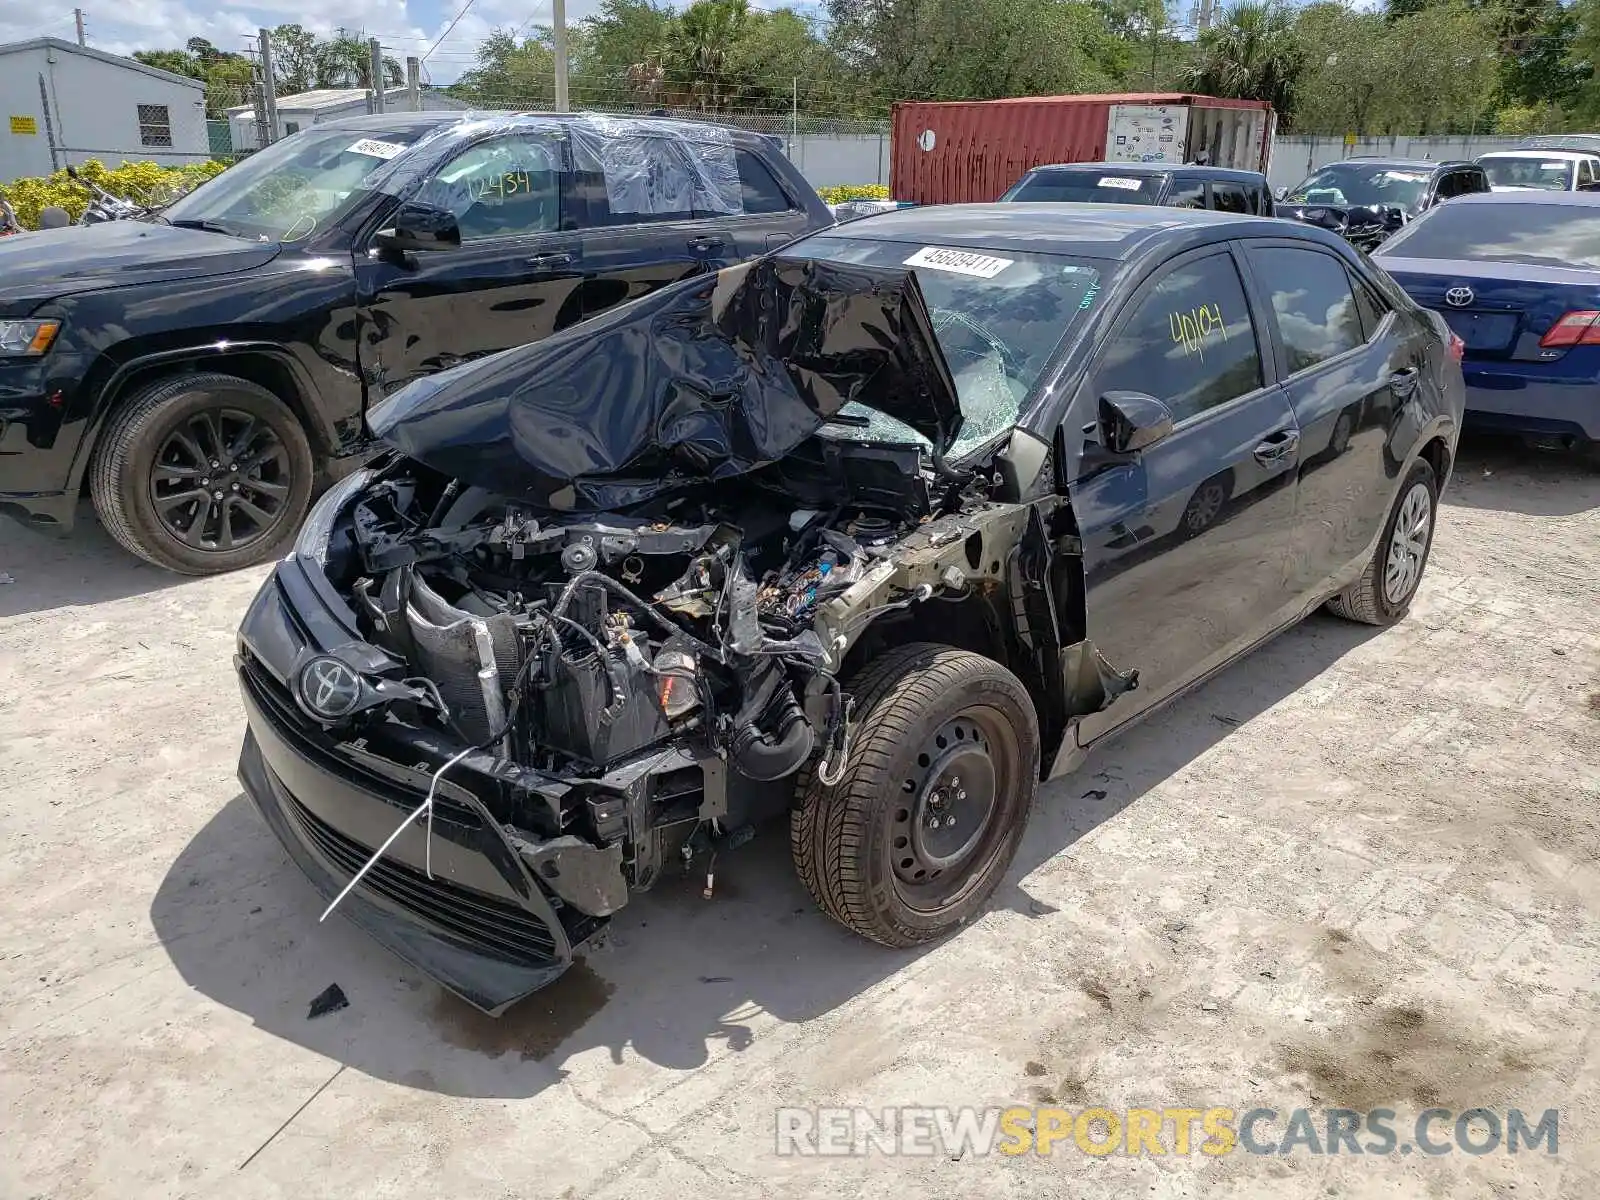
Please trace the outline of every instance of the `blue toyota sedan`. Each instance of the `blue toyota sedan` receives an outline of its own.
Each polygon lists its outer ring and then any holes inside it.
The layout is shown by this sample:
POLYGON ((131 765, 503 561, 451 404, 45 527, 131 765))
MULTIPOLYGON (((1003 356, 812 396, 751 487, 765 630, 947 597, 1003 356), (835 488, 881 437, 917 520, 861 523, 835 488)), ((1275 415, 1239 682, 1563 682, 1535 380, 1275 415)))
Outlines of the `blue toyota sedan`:
POLYGON ((1545 448, 1581 449, 1595 455, 1600 447, 1600 196, 1592 192, 1509 192, 1463 197, 1424 215, 1381 247, 1373 257, 1419 304, 1440 312, 1465 345, 1466 424, 1503 431, 1545 448))

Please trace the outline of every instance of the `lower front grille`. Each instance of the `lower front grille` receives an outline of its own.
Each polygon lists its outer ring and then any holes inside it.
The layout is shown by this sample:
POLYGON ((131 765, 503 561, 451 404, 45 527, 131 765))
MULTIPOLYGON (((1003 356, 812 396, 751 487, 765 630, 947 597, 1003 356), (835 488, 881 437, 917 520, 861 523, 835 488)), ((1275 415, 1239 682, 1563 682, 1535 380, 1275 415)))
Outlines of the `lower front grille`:
MULTIPOLYGON (((482 954, 518 964, 539 965, 555 959, 555 941, 549 929, 537 917, 513 903, 424 874, 391 859, 380 859, 364 877, 361 887, 463 941, 482 954)), ((304 833, 307 842, 346 878, 353 877, 373 853, 331 826, 290 796, 286 807, 304 833)))

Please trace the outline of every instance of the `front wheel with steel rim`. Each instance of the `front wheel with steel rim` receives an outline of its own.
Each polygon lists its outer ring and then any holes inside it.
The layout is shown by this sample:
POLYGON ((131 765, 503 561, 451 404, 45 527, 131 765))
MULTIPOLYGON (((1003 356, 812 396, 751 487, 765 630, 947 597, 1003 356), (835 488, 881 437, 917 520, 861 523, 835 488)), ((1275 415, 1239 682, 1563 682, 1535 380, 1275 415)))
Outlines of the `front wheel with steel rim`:
POLYGON ((1427 461, 1418 460, 1407 473, 1374 554, 1359 579, 1329 602, 1330 610, 1340 616, 1372 625, 1391 625, 1405 615, 1420 583, 1428 560, 1436 518, 1438 484, 1434 470, 1427 461))
POLYGON ((939 937, 977 916, 1000 882, 1020 842, 1039 775, 1039 736, 1033 703, 1021 682, 996 661, 939 644, 919 643, 894 648, 876 658, 851 681, 856 731, 842 777, 832 788, 808 774, 791 821, 791 849, 800 878, 826 913, 862 936, 890 946, 911 946, 939 937))
POLYGON ((136 393, 120 408, 99 442, 90 488, 102 523, 123 547, 157 565, 188 574, 207 574, 244 567, 274 557, 294 534, 310 502, 314 466, 305 433, 296 417, 278 397, 248 380, 221 374, 192 374, 165 379, 136 393))

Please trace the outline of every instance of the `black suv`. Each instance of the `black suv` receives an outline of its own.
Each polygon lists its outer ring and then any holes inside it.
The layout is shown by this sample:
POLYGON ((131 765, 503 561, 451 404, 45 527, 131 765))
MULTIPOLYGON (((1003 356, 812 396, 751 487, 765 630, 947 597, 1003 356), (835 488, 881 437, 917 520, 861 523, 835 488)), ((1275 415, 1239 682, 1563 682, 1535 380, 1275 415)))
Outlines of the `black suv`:
POLYGON ((37 527, 68 530, 85 480, 102 522, 126 549, 163 567, 195 575, 233 569, 273 557, 293 534, 317 488, 360 464, 368 452, 367 407, 416 378, 535 340, 674 281, 749 259, 833 222, 826 207, 769 137, 700 122, 563 115, 400 113, 318 124, 256 154, 149 219, 34 233, 0 241, 0 510, 37 527))
POLYGON ((1076 163, 1044 165, 1029 170, 1000 199, 1007 202, 1057 202, 1134 204, 1205 209, 1259 216, 1274 216, 1274 203, 1266 177, 1260 173, 1212 166, 1132 163, 1076 163))
POLYGON ((1467 161, 1435 161, 1356 157, 1325 165, 1278 199, 1277 215, 1317 225, 1341 235, 1361 249, 1370 250, 1427 209, 1457 196, 1491 191, 1488 179, 1481 165, 1467 161))

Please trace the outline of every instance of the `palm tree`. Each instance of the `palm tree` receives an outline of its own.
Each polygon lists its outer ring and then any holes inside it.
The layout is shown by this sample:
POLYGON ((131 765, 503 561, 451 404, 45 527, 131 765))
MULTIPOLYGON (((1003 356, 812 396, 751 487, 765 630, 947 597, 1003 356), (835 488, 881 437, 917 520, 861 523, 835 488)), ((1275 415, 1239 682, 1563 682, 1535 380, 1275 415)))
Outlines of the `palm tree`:
POLYGON ((1197 92, 1225 98, 1267 100, 1283 115, 1287 115, 1292 105, 1295 80, 1301 65, 1292 12, 1277 0, 1245 0, 1227 9, 1220 23, 1199 34, 1196 60, 1186 73, 1186 83, 1197 92))
MULTIPOLYGON (((321 88, 372 88, 371 58, 368 43, 359 33, 351 34, 341 31, 337 36, 318 46, 315 86, 321 88)), ((382 60, 385 88, 392 89, 405 87, 405 71, 395 59, 385 56, 382 60)))
POLYGON ((749 11, 748 0, 696 0, 680 16, 675 37, 677 56, 688 75, 702 109, 719 110, 722 104, 731 50, 744 31, 749 11))

